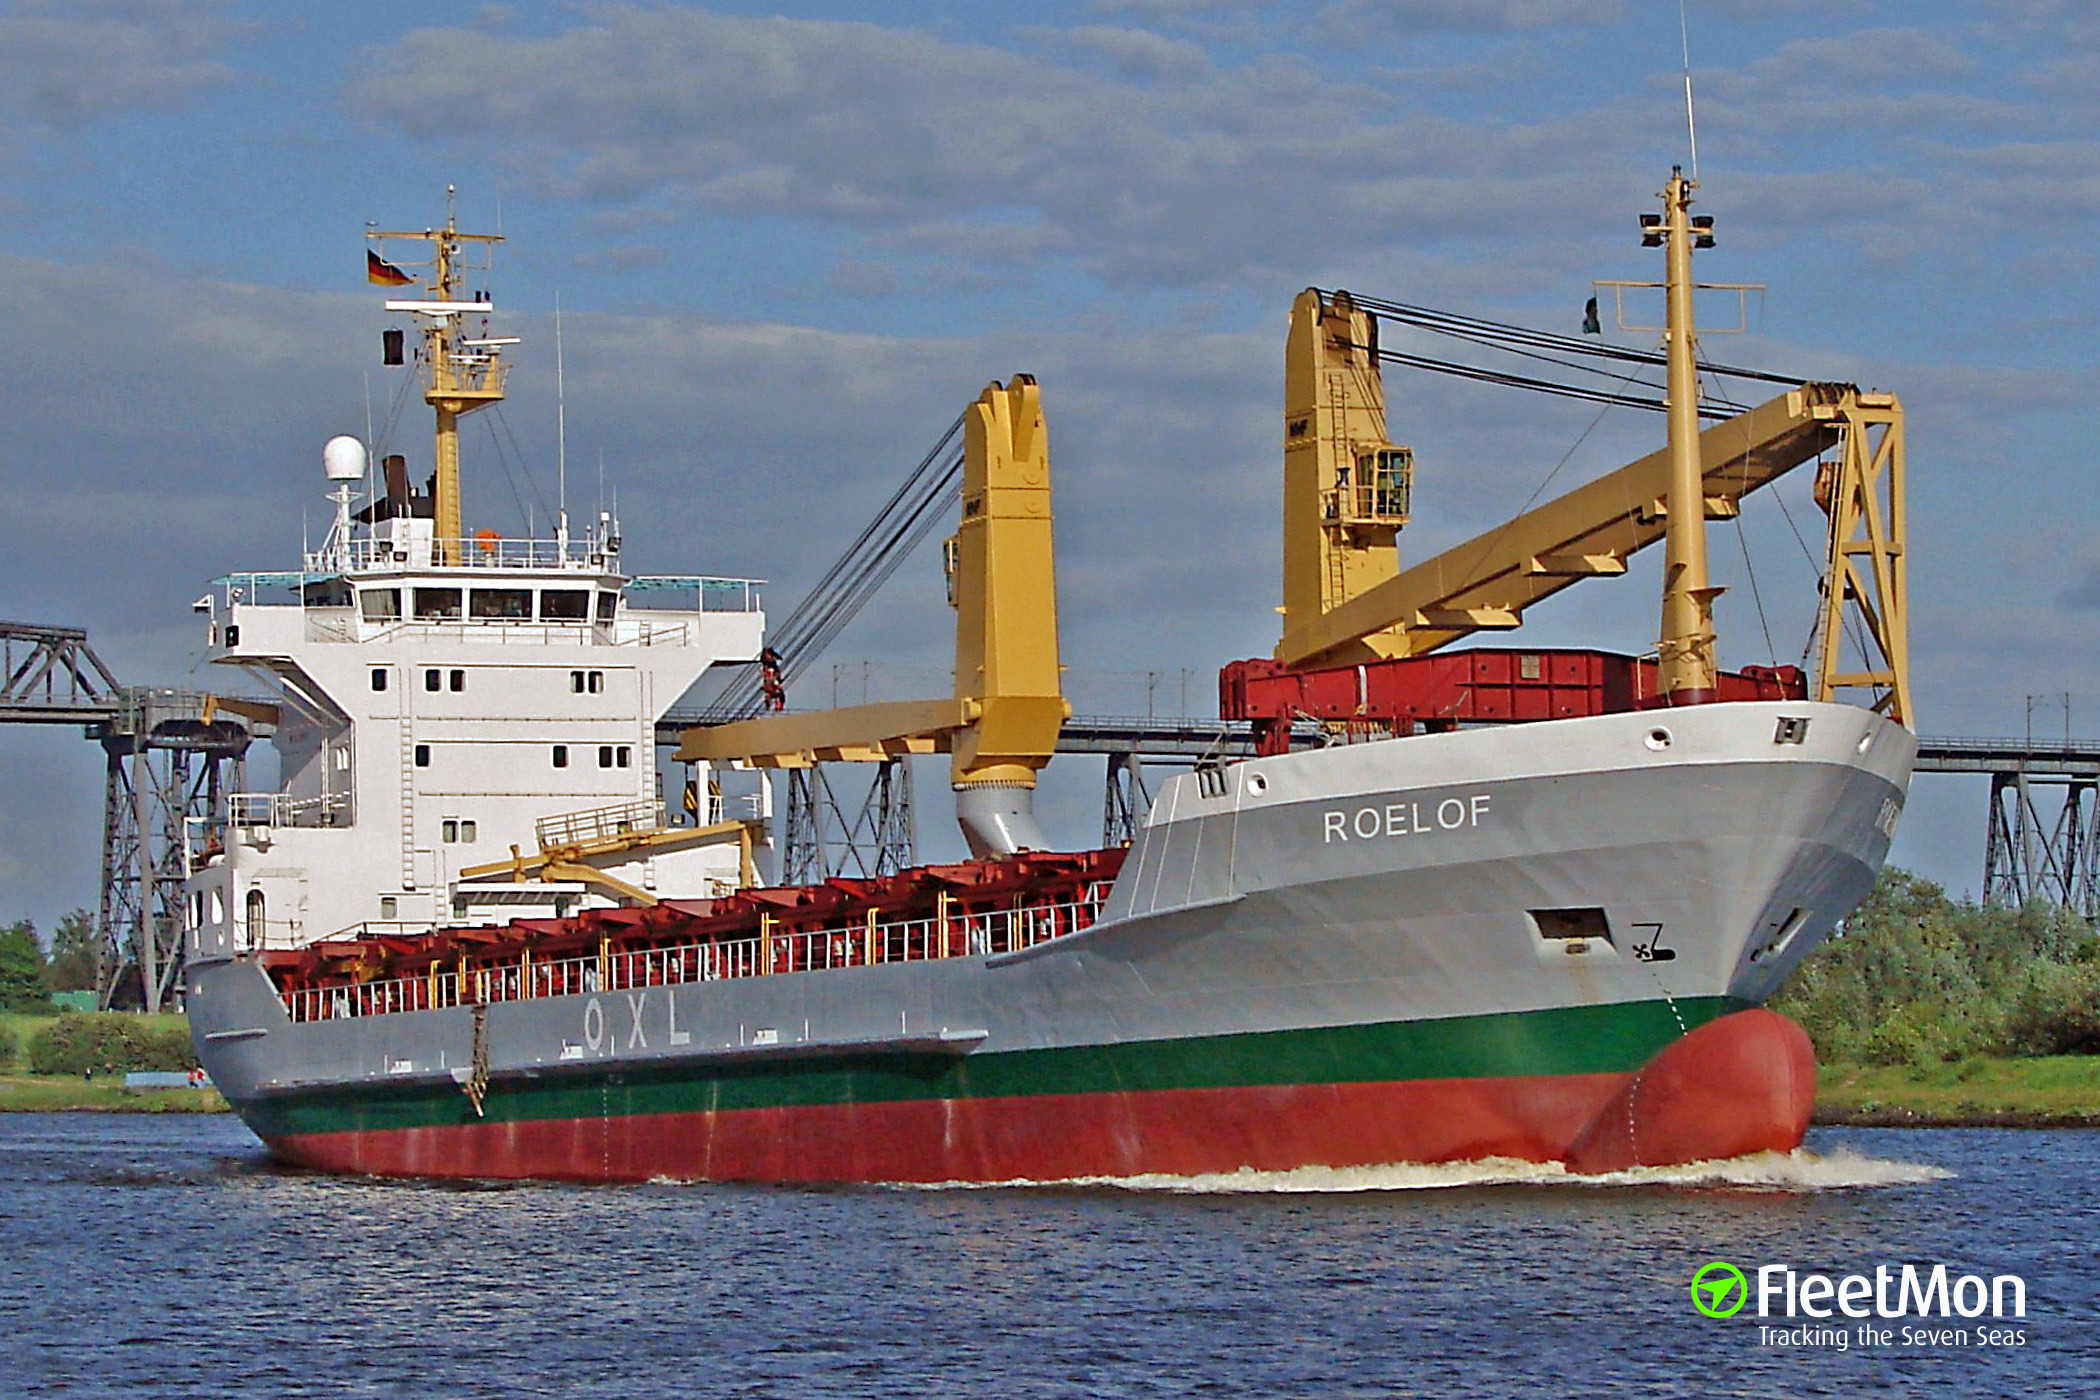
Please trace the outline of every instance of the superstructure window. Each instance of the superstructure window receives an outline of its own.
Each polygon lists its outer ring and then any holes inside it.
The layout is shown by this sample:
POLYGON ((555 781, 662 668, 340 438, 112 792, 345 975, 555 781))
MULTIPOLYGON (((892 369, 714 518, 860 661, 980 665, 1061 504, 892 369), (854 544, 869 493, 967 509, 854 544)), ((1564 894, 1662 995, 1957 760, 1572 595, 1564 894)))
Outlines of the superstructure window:
POLYGON ((362 618, 368 622, 388 622, 400 620, 401 612, 401 592, 398 588, 360 589, 359 600, 362 618))
POLYGON ((461 590, 457 588, 429 588, 419 587, 413 590, 416 616, 418 620, 457 620, 461 615, 461 590))
POLYGON ((479 620, 525 620, 531 618, 532 596, 530 589, 477 589, 472 590, 470 598, 470 616, 479 620))
POLYGON ((566 768, 569 763, 569 747, 564 744, 557 744, 552 746, 551 756, 552 760, 552 766, 556 768, 566 768))
POLYGON ((380 897, 380 916, 382 920, 392 921, 398 919, 399 905, 397 896, 388 895, 380 897))
POLYGON ((539 615, 542 620, 555 621, 587 621, 589 616, 589 591, 580 589, 546 589, 540 593, 539 615))
POLYGON ((466 672, 462 669, 451 669, 448 674, 448 684, 449 690, 456 693, 464 691, 466 684, 466 672))
POLYGON ((413 751, 414 765, 419 768, 427 768, 431 766, 431 747, 427 744, 416 744, 413 751))
POLYGON ((597 603, 597 622, 602 625, 611 625, 615 619, 618 595, 612 592, 599 592, 597 603))
POLYGON ((571 671, 570 676, 570 685, 572 693, 587 693, 595 694, 602 693, 604 688, 604 675, 603 671, 571 671))
POLYGON ((384 692, 388 687, 388 671, 384 668, 372 668, 370 675, 371 689, 375 692, 384 692))
POLYGON ((444 819, 441 824, 442 840, 446 843, 470 844, 476 842, 477 832, 477 823, 470 819, 444 819))
POLYGON ((245 896, 245 922, 248 947, 253 951, 264 948, 266 933, 266 901, 263 892, 258 889, 250 889, 245 896))
POLYGON ((625 745, 600 745, 599 750, 599 767, 604 768, 627 768, 631 766, 632 758, 632 747, 625 745))
POLYGON ((352 589, 346 581, 339 579, 328 579, 305 584, 302 589, 302 602, 306 608, 333 608, 350 606, 352 589))
POLYGON ((613 745, 600 745, 598 752, 598 760, 600 768, 611 768, 613 764, 613 745))
POLYGON ((427 692, 439 692, 442 688, 441 670, 434 668, 424 670, 424 687, 427 692))

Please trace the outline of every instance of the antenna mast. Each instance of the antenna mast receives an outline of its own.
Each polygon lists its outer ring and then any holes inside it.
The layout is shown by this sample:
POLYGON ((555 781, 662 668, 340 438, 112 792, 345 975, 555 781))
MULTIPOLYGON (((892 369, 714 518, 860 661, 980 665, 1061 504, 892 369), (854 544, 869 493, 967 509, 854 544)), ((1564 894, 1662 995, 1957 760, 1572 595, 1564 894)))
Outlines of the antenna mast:
POLYGON ((1695 187, 1698 181, 1698 163, 1692 77, 1689 55, 1688 24, 1686 13, 1686 0, 1679 0, 1680 22, 1680 32, 1683 56, 1683 72, 1688 131, 1689 151, 1692 174, 1691 181, 1695 187))
POLYGON ((556 541, 558 560, 567 563, 569 539, 566 493, 565 385, 561 305, 558 290, 555 299, 555 319, 557 358, 557 450, 558 472, 558 507, 556 541))
POLYGON ((1663 243, 1666 249, 1666 399, 1669 461, 1662 624, 1658 647, 1659 682, 1665 703, 1675 706, 1708 703, 1718 696, 1712 601, 1721 590, 1708 585, 1703 472, 1700 459, 1691 262, 1693 246, 1712 247, 1711 218, 1698 220, 1697 234, 1689 211, 1696 183, 1675 167, 1663 196, 1665 210, 1657 227, 1652 214, 1643 216, 1645 244, 1663 243))
MULTIPOLYGON (((459 232, 453 210, 456 188, 447 185, 447 223, 434 231, 368 231, 368 239, 406 238, 431 243, 434 252, 427 299, 386 301, 386 309, 424 317, 425 400, 435 412, 435 472, 434 529, 435 563, 444 568, 463 563, 463 527, 459 481, 458 420, 467 413, 502 401, 507 367, 500 362, 501 347, 518 343, 518 337, 488 337, 486 322, 492 308, 484 291, 469 299, 463 288, 462 275, 467 270, 486 271, 487 260, 468 270, 461 259, 468 244, 494 245, 502 236, 459 232), (470 336, 466 323, 471 317, 478 335, 470 336)), ((410 280, 382 261, 369 273, 373 280, 392 285, 410 280)))

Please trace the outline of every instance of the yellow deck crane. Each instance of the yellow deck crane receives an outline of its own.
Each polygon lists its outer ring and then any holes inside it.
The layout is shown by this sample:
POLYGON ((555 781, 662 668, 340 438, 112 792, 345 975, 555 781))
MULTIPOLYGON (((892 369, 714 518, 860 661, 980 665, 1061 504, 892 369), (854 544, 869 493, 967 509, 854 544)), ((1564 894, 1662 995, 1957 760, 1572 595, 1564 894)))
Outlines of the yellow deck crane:
POLYGON ((766 716, 685 731, 676 757, 685 762, 741 763, 760 768, 806 767, 821 761, 879 761, 904 754, 949 752, 959 821, 974 856, 992 856, 1047 847, 1032 817, 1034 777, 1055 752, 1059 730, 1071 711, 1061 692, 1048 448, 1039 388, 1031 376, 1017 375, 1009 384, 990 384, 966 413, 960 525, 947 547, 949 596, 956 613, 954 694, 944 699, 879 703, 818 712, 766 716))
POLYGON ((1833 383, 1806 383, 1698 432, 1689 249, 1711 243, 1711 223, 1690 218, 1692 182, 1677 173, 1665 194, 1663 216, 1644 215, 1644 233, 1669 250, 1666 352, 1671 445, 1403 570, 1395 539, 1407 521, 1413 454, 1388 440, 1375 318, 1345 292, 1304 291, 1294 305, 1287 349, 1284 479, 1283 633, 1274 659, 1294 673, 1424 655, 1479 631, 1515 628, 1527 608, 1582 578, 1623 574, 1632 552, 1669 539, 1659 653, 1663 696, 1681 704, 1713 697, 1715 682, 1714 639, 1704 564, 1703 521, 1735 517, 1741 498, 1802 463, 1835 453, 1819 472, 1815 498, 1829 515, 1828 545, 1810 696, 1825 701, 1842 689, 1865 688, 1875 709, 1912 723, 1906 643, 1902 408, 1894 395, 1833 383))

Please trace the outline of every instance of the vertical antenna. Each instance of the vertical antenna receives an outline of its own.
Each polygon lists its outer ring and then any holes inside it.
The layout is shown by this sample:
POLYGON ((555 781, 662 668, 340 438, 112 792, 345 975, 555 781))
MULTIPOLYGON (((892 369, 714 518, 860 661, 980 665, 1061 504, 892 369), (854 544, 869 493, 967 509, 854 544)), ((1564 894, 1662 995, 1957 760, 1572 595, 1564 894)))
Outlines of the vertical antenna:
POLYGON ((1683 56, 1683 71, 1692 179, 1696 185, 1698 179, 1698 164, 1691 67, 1689 57, 1688 26, 1686 15, 1686 0, 1679 0, 1680 22, 1680 32, 1683 56))
MULTIPOLYGON (((363 377, 366 425, 365 443, 366 451, 365 491, 368 502, 376 499, 374 469, 377 460, 376 443, 374 439, 374 422, 368 368, 363 371, 363 377)), ((376 527, 376 511, 374 522, 376 527)))
POLYGON ((562 561, 566 562, 568 547, 568 519, 566 509, 565 381, 561 308, 558 290, 555 296, 555 309, 557 356, 557 409, 558 487, 557 552, 562 561))

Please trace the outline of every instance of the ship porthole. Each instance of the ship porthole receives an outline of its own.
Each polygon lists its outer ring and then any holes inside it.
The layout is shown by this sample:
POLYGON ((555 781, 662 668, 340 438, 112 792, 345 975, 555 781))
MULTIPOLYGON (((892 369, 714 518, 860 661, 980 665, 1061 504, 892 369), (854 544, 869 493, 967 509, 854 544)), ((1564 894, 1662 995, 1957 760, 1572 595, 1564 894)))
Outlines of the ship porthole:
POLYGON ((1667 728, 1657 727, 1650 730, 1646 735, 1644 741, 1647 747, 1658 752, 1669 748, 1673 741, 1673 736, 1667 728))
POLYGON ((1268 784, 1265 776, 1258 773, 1248 775, 1246 783, 1248 791, 1254 794, 1259 795, 1266 792, 1268 784))

